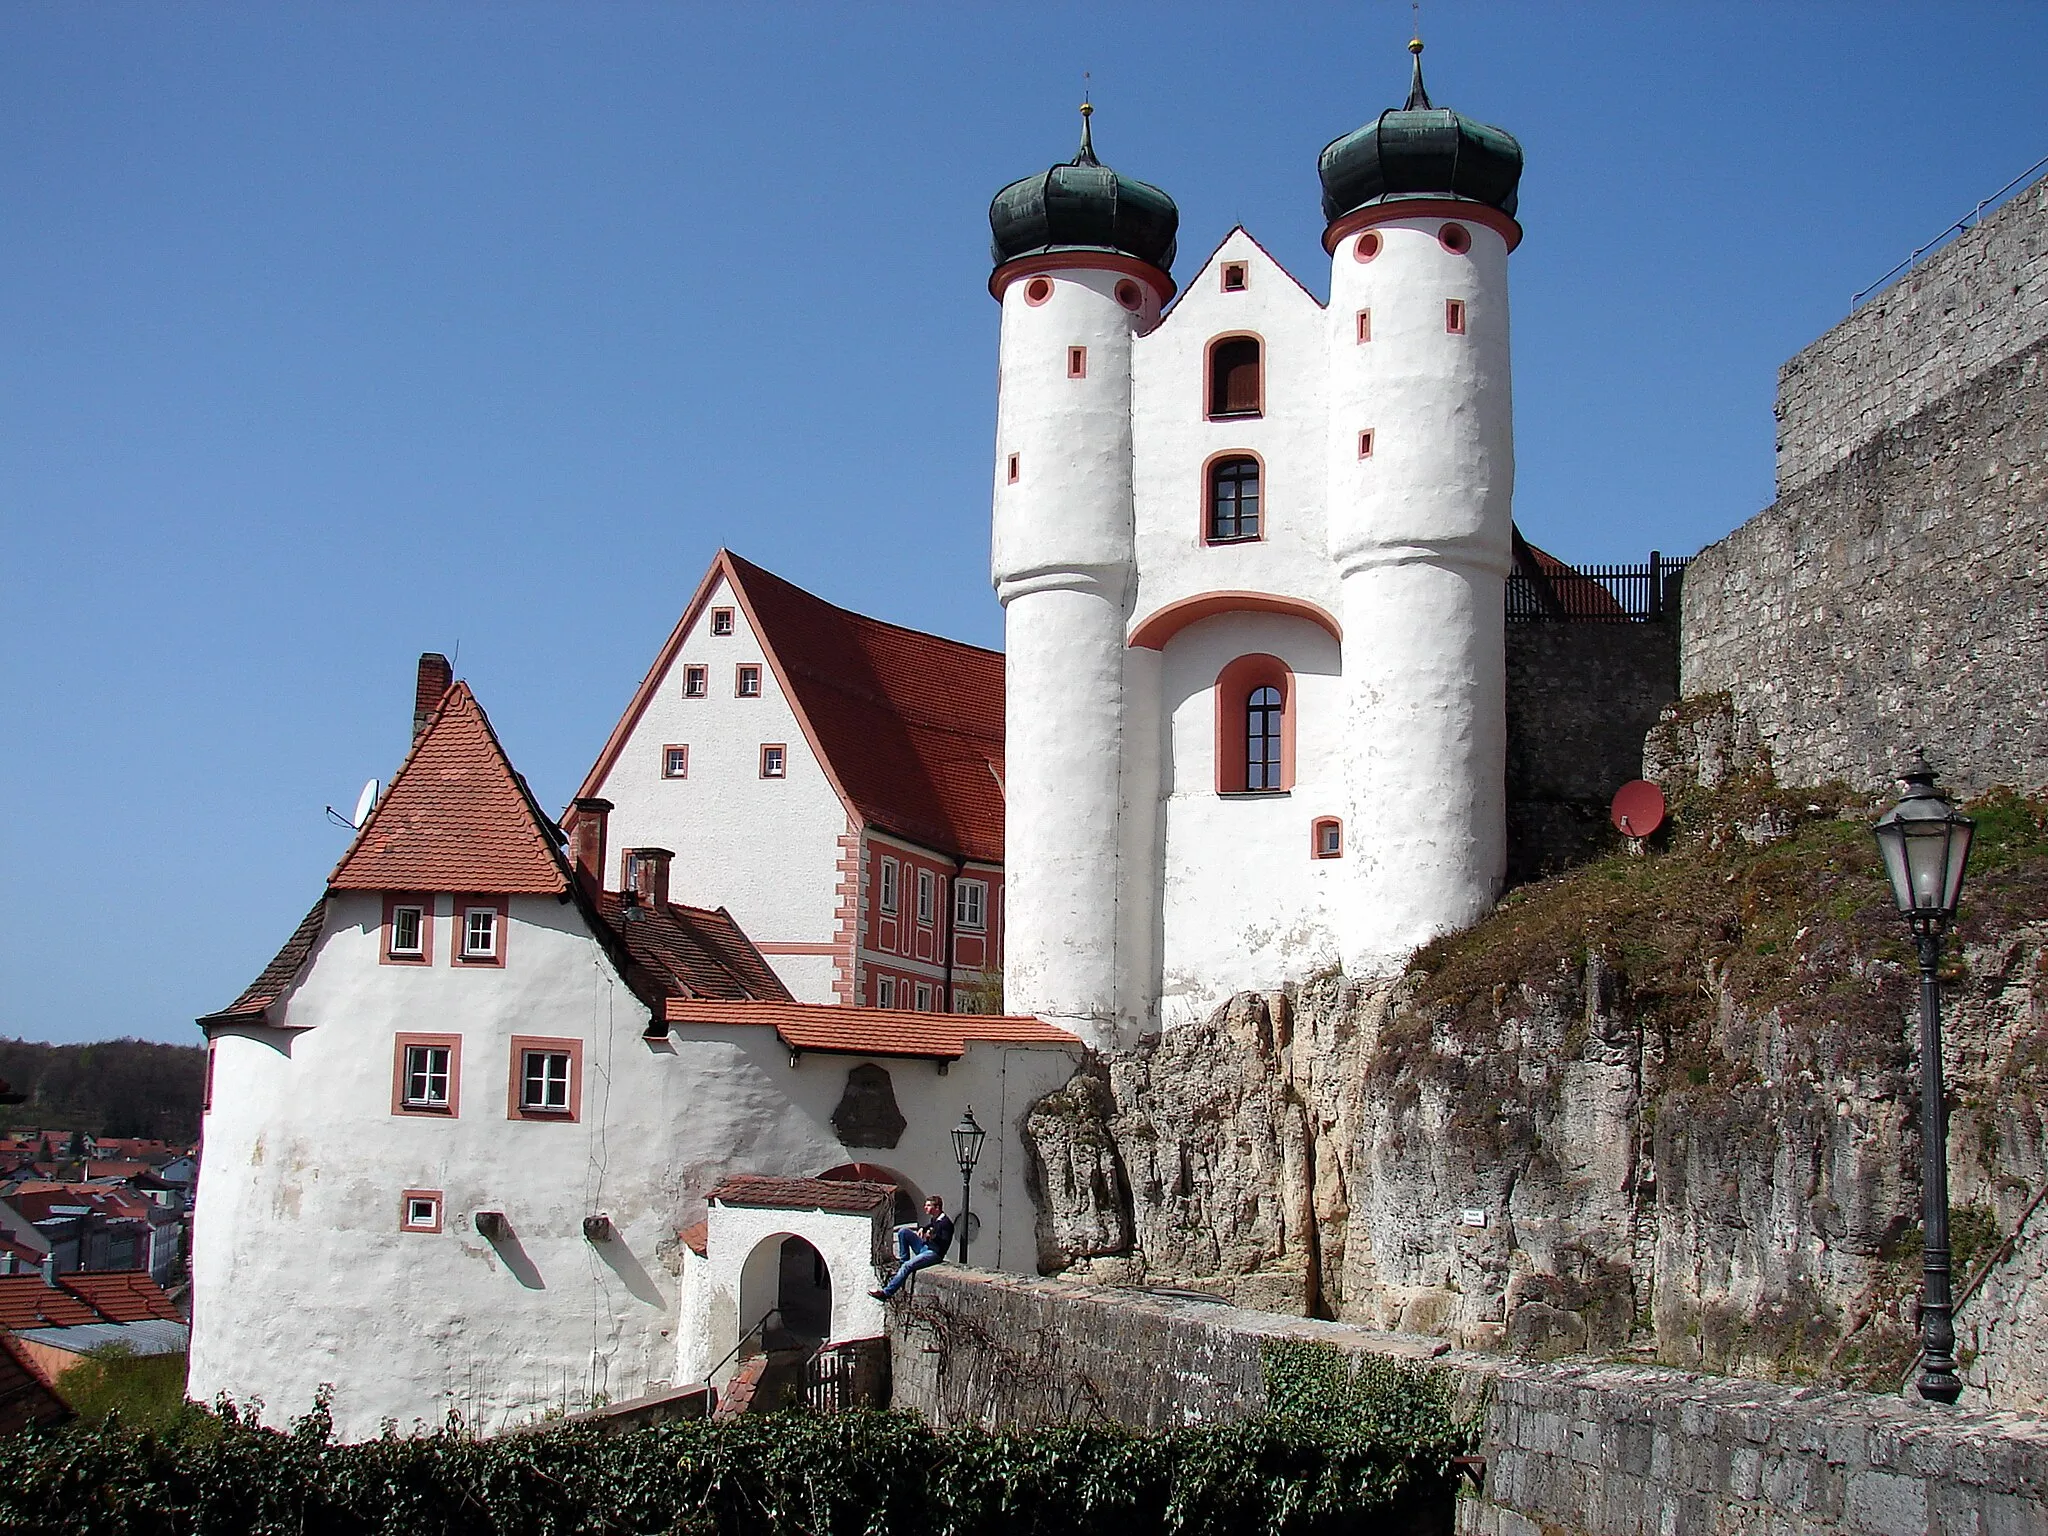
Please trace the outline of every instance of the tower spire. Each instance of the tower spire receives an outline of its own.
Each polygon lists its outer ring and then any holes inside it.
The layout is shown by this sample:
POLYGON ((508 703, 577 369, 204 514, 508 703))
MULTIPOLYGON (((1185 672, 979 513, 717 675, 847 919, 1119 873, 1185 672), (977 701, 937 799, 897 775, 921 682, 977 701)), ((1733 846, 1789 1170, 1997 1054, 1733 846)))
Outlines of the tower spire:
POLYGON ((1080 147, 1072 164, 1094 166, 1099 164, 1093 147, 1091 123, 1093 109, 1090 97, 1092 93, 1087 83, 1087 75, 1084 73, 1084 99, 1079 108, 1082 121, 1080 147))
POLYGON ((1410 91, 1404 110, 1431 109, 1431 104, 1423 80, 1421 57, 1425 44, 1420 36, 1419 19, 1419 5, 1416 5, 1417 16, 1415 32, 1407 46, 1413 57, 1413 65, 1410 91))

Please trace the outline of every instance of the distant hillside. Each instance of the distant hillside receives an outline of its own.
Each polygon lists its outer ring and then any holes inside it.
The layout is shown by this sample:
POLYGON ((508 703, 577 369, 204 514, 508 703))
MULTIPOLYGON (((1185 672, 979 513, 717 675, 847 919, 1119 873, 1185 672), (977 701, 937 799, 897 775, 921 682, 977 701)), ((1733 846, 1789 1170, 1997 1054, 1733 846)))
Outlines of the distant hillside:
POLYGON ((204 1048, 125 1039, 79 1045, 55 1045, 0 1038, 0 1075, 14 1092, 29 1095, 22 1104, 0 1106, 0 1127, 36 1126, 81 1129, 96 1135, 157 1138, 181 1142, 195 1141, 199 1133, 204 1070, 204 1048))

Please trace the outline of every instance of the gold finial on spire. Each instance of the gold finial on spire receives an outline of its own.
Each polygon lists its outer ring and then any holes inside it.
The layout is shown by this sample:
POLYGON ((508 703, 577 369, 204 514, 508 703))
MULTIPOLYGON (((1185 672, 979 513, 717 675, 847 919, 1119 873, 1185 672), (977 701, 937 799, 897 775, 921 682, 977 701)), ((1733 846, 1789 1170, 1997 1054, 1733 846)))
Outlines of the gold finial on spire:
POLYGON ((1080 149, 1073 163, 1091 165, 1098 164, 1092 144, 1092 130, 1090 121, 1093 112, 1090 73, 1084 71, 1084 98, 1079 109, 1082 120, 1082 129, 1080 149))
POLYGON ((1413 67, 1409 97, 1404 110, 1430 109, 1431 105, 1423 82, 1421 60, 1424 44, 1420 34, 1419 0, 1414 0, 1412 7, 1415 17, 1414 29, 1408 47, 1413 57, 1413 67))

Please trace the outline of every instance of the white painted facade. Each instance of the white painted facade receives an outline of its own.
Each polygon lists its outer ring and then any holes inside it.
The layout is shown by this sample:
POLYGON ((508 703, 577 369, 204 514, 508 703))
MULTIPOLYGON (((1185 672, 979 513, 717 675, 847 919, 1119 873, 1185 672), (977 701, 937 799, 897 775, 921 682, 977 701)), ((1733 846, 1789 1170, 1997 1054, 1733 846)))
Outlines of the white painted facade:
POLYGON ((728 908, 797 1000, 822 1003, 836 1002, 833 949, 838 937, 838 839, 851 830, 847 811, 811 744, 729 581, 721 577, 690 619, 680 645, 660 668, 646 705, 592 794, 612 802, 610 844, 616 852, 605 885, 619 889, 618 859, 627 848, 650 846, 673 849, 672 899, 695 905, 728 908), (665 777, 664 752, 670 745, 688 747, 687 777, 665 777), (764 777, 760 751, 771 744, 785 748, 783 778, 764 777), (741 665, 759 668, 760 696, 740 696, 736 677, 741 665), (707 692, 696 699, 685 694, 687 669, 704 667, 707 692), (713 613, 731 613, 732 633, 713 633, 713 613))
MULTIPOLYGON (((502 968, 380 964, 382 902, 375 892, 330 895, 323 931, 297 979, 260 1024, 215 1025, 212 1102, 205 1124, 205 1196, 195 1220, 191 1396, 262 1400, 273 1422, 305 1410, 325 1382, 344 1438, 374 1437, 384 1421, 436 1424, 450 1411, 487 1430, 681 1384, 721 1355, 739 1330, 737 1271, 758 1241, 730 1221, 713 1220, 709 1260, 690 1255, 679 1233, 705 1216, 705 1193, 732 1172, 805 1178, 857 1160, 888 1166, 913 1190, 959 1198, 948 1132, 969 1105, 990 1132, 973 1194, 983 1228, 970 1257, 979 1265, 1036 1270, 1035 1222, 1020 1127, 1027 1106, 1071 1075, 1079 1049, 974 1044, 944 1072, 930 1059, 881 1059, 907 1127, 893 1150, 842 1145, 831 1122, 857 1055, 791 1054, 769 1027, 688 1025, 648 1040, 648 1008, 623 983, 575 904, 544 896, 510 897, 502 968), (575 1121, 534 1122, 510 1115, 514 1035, 572 1039, 581 1045, 581 1104, 575 1121), (461 1037, 454 1115, 394 1113, 397 1035, 417 1032, 461 1037), (441 1231, 403 1231, 401 1202, 409 1190, 441 1195, 441 1231), (502 1213, 510 1233, 490 1241, 476 1229, 478 1212, 502 1213), (609 1216, 616 1235, 593 1241, 582 1226, 589 1215, 609 1216)), ((882 1272, 815 1222, 795 1228, 824 1251, 832 1270, 835 1337, 872 1335, 880 1323, 864 1294, 882 1272)), ((438 897, 434 931, 445 945, 452 898, 438 897)))
POLYGON ((1431 937, 1466 925, 1490 908, 1505 870, 1504 585, 1511 561, 1512 428, 1507 317, 1508 221, 1486 208, 1385 209, 1335 242, 1329 304, 1319 303, 1241 228, 1231 233, 1161 318, 1151 286, 1136 310, 1117 302, 1118 283, 1150 269, 1118 258, 1037 256, 997 270, 1002 319, 991 573, 1007 619, 1007 1008, 1055 1020, 1105 1047, 1204 1017, 1235 990, 1277 987, 1340 964, 1354 975, 1386 974, 1431 937), (1282 792, 1226 793, 1216 753, 1242 750, 1243 724, 1219 725, 1218 676, 1238 657, 1275 657, 1291 677, 1292 779, 1282 792), (1228 453, 1260 461, 1260 536, 1240 543, 1206 539, 1210 463, 1228 453), (1235 335, 1260 340, 1263 375, 1259 414, 1209 417, 1209 348, 1235 335), (1321 817, 1342 822, 1342 856, 1313 858, 1312 831, 1321 817), (1085 377, 1073 376, 1074 347, 1086 347, 1085 377))

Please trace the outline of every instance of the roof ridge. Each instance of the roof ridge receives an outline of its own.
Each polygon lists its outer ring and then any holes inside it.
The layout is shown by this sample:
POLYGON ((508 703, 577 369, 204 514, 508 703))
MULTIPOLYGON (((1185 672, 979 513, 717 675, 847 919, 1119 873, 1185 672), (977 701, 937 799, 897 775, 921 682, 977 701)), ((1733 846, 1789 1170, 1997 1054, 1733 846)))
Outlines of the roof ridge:
POLYGON ((811 601, 833 610, 846 618, 922 639, 935 640, 945 644, 979 652, 992 657, 1001 657, 1004 653, 1000 650, 894 622, 838 604, 748 560, 727 548, 722 551, 736 566, 745 567, 748 573, 757 574, 788 588, 811 601))

